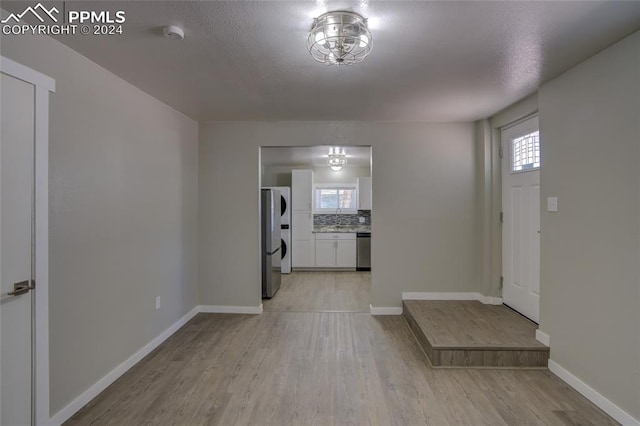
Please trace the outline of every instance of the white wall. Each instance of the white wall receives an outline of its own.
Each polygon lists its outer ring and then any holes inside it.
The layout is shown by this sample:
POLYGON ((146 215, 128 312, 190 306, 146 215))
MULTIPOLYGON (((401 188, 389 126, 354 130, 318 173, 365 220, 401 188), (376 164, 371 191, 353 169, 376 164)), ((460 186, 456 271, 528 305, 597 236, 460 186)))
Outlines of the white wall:
POLYGON ((543 86, 539 93, 540 121, 542 143, 541 198, 558 196, 559 212, 541 211, 541 329, 551 336, 551 359, 636 418, 640 419, 640 125, 640 33, 636 33, 588 60, 543 86))
POLYGON ((261 177, 262 186, 284 186, 291 187, 291 170, 294 168, 298 168, 303 169, 307 167, 303 165, 297 166, 291 165, 293 166, 267 166, 262 168, 262 172, 261 177))
POLYGON ((329 166, 319 167, 314 167, 314 183, 356 183, 359 177, 371 177, 371 171, 369 167, 351 167, 347 165, 342 170, 335 172, 331 170, 329 166))
POLYGON ((475 122, 475 142, 476 148, 475 152, 476 170, 476 199, 477 205, 476 209, 477 255, 478 287, 481 294, 493 297, 501 297, 501 290, 499 286, 499 278, 492 277, 492 257, 494 253, 491 245, 497 241, 492 239, 492 233, 496 228, 496 215, 499 215, 499 210, 492 209, 493 177, 493 157, 490 121, 486 119, 475 122))
POLYGON ((2 55, 55 78, 57 90, 50 98, 50 308, 50 407, 53 415, 197 305, 197 124, 51 38, 2 35, 2 55), (162 309, 154 310, 155 296, 162 296, 162 309))
POLYGON ((261 304, 260 281, 258 209, 259 146, 273 146, 328 145, 338 131, 342 140, 349 140, 355 145, 371 145, 373 161, 372 172, 373 200, 375 207, 372 218, 372 305, 377 306, 400 306, 402 291, 478 291, 476 281, 476 257, 474 130, 472 123, 429 124, 425 123, 298 122, 258 123, 212 123, 200 125, 199 178, 200 197, 199 202, 199 271, 201 304, 255 306, 261 304))
POLYGON ((335 172, 331 170, 328 166, 318 167, 320 166, 313 167, 306 165, 293 165, 289 166, 267 166, 262 168, 262 186, 291 186, 291 169, 308 169, 310 168, 314 170, 314 183, 356 183, 359 177, 371 177, 371 172, 369 167, 357 167, 345 166, 342 170, 335 172))

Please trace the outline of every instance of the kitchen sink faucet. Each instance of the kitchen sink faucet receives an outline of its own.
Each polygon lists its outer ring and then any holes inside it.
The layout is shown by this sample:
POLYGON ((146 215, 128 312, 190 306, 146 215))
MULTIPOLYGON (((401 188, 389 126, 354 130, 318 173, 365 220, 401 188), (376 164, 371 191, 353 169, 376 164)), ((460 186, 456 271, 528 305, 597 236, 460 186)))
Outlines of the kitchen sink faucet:
POLYGON ((338 215, 338 213, 339 211, 341 215, 342 213, 342 211, 340 207, 337 207, 335 215, 335 224, 339 226, 341 223, 340 219, 338 215))

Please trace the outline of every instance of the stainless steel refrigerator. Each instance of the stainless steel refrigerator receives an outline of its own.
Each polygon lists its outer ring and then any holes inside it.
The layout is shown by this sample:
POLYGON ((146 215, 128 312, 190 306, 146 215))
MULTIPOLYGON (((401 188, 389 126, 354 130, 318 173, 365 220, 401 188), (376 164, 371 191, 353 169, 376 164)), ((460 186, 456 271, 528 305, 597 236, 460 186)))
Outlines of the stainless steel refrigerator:
POLYGON ((281 214, 280 191, 269 189, 261 189, 261 234, 262 298, 271 298, 276 293, 280 286, 281 280, 281 214))

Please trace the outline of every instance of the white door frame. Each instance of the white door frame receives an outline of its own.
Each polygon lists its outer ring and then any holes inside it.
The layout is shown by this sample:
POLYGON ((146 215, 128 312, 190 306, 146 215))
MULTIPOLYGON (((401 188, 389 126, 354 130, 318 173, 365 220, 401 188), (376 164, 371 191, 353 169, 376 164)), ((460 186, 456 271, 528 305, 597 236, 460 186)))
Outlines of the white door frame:
POLYGON ((55 80, 5 57, 0 56, 0 72, 34 85, 35 89, 35 178, 35 278, 37 290, 34 294, 35 302, 35 403, 35 424, 48 424, 50 419, 49 406, 49 367, 48 284, 49 266, 48 235, 48 167, 49 125, 49 92, 55 92, 55 80))

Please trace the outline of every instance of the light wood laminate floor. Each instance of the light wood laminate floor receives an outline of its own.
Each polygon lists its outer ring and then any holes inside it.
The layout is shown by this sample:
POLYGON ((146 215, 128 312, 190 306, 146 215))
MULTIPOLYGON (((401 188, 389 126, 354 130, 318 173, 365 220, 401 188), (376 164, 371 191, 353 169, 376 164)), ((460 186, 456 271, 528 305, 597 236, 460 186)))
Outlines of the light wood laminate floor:
POLYGON ((68 421, 68 425, 386 425, 605 425, 615 423, 591 403, 547 371, 475 370, 434 370, 429 368, 403 318, 399 316, 374 317, 366 313, 314 313, 266 312, 260 315, 199 314, 68 421))
POLYGON ((265 311, 311 312, 369 312, 370 298, 371 272, 294 272, 282 275, 282 282, 281 286, 272 299, 263 299, 263 307, 265 311))
MULTIPOLYGON (((402 316, 372 316, 368 313, 328 312, 266 312, 260 315, 199 314, 115 382, 68 421, 66 425, 334 425, 605 425, 616 423, 600 410, 548 371, 532 370, 436 370, 429 367, 421 350, 402 316)), ((265 308, 296 311, 310 309, 365 308, 355 301, 312 302, 306 294, 296 303, 292 281, 283 285, 282 302, 276 298, 265 304, 265 308)), ((312 280, 306 273, 298 276, 309 285, 312 280)))

